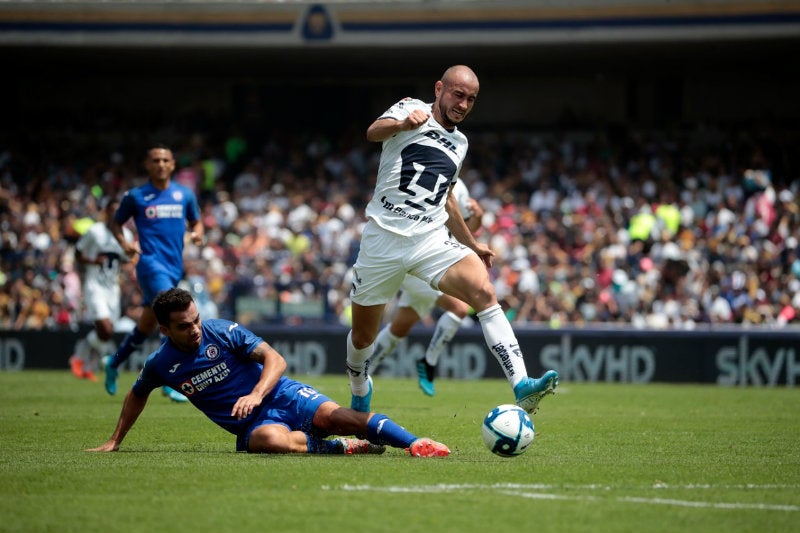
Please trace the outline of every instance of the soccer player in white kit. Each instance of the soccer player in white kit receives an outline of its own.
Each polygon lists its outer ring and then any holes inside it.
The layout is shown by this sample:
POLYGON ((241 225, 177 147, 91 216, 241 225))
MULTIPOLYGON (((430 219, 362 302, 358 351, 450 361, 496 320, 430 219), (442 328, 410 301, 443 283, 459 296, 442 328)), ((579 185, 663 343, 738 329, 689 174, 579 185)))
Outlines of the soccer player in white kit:
MULTIPOLYGON (((105 223, 111 220, 119 202, 114 199, 109 199, 102 210, 103 217, 92 225, 76 244, 79 261, 85 265, 83 288, 84 303, 86 308, 85 317, 93 322, 94 327, 87 335, 76 343, 75 353, 70 359, 70 365, 74 374, 78 377, 97 380, 92 370, 99 368, 100 356, 116 351, 116 347, 113 339, 114 325, 121 317, 120 273, 120 263, 131 261, 105 223)), ((123 228, 126 240, 132 241, 134 236, 128 228, 123 228)))
POLYGON ((353 268, 352 305, 352 327, 347 340, 347 366, 352 395, 351 408, 369 412, 372 392, 368 361, 372 353, 385 305, 396 293, 407 273, 416 276, 435 288, 468 304, 476 311, 487 345, 500 364, 513 390, 517 404, 530 413, 534 412, 545 395, 553 392, 558 383, 558 373, 549 369, 539 379, 528 377, 524 359, 510 324, 497 300, 487 269, 492 263, 494 252, 486 245, 477 241, 466 225, 451 190, 467 152, 468 138, 456 128, 472 110, 479 91, 478 78, 468 66, 459 65, 448 68, 434 86, 435 99, 432 105, 409 97, 397 102, 368 127, 368 141, 383 143, 374 194, 366 208, 367 222, 364 228, 359 253, 353 268))
MULTIPOLYGON (((395 315, 390 323, 380 330, 374 343, 374 351, 368 363, 371 371, 376 371, 384 358, 394 352, 399 343, 408 336, 412 327, 424 317, 430 314, 434 306, 439 306, 444 311, 437 321, 433 334, 423 357, 416 361, 419 388, 427 395, 434 396, 435 392, 434 378, 439 358, 454 337, 461 325, 463 320, 470 313, 470 305, 433 288, 421 279, 407 274, 403 281, 395 315)), ((476 232, 482 223, 483 209, 477 201, 470 197, 468 190, 462 179, 458 177, 453 187, 453 194, 458 204, 460 212, 471 232, 476 232)))

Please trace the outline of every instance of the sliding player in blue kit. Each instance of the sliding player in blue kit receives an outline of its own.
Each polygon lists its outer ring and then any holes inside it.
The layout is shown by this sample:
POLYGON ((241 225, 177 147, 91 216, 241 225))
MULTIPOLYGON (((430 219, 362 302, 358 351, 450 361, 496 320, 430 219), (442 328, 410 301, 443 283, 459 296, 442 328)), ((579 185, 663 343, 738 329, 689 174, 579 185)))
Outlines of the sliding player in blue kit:
POLYGON ((285 377, 286 360, 265 341, 237 323, 221 319, 202 320, 189 291, 175 288, 160 294, 154 301, 152 307, 165 340, 147 360, 137 380, 125 399, 115 431, 106 443, 86 451, 108 452, 116 451, 144 408, 151 391, 165 384, 183 392, 191 403, 218 425, 236 436, 236 450, 254 453, 293 453, 348 454, 383 453, 386 445, 403 449, 414 457, 443 457, 449 455, 449 449, 443 444, 413 435, 383 414, 360 412, 340 406, 310 386, 285 377), (332 435, 355 435, 360 438, 325 438, 332 435))
MULTIPOLYGON (((128 359, 157 328, 157 322, 150 305, 158 293, 177 286, 183 275, 184 266, 183 261, 184 235, 188 230, 191 241, 200 246, 204 239, 204 230, 196 197, 192 190, 170 180, 175 168, 175 161, 171 149, 164 145, 154 144, 147 152, 145 167, 149 176, 149 182, 126 192, 109 226, 111 231, 130 258, 138 257, 136 268, 137 279, 144 298, 144 306, 137 325, 124 339, 113 356, 106 358, 104 365, 106 391, 113 396, 117 391, 118 366, 128 359), (124 238, 122 227, 132 217, 138 234, 138 242, 130 242, 124 238)), ((172 389, 164 389, 165 393, 174 401, 187 401, 184 396, 172 389)))

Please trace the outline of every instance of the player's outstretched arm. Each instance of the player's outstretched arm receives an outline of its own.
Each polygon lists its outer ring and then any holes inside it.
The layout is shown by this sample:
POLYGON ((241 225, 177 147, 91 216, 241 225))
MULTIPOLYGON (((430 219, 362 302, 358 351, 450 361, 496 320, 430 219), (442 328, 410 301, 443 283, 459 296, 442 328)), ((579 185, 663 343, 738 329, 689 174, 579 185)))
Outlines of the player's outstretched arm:
POLYGON ((85 450, 92 452, 110 452, 117 451, 126 434, 131 428, 146 405, 148 397, 143 397, 137 396, 131 389, 126 396, 116 428, 110 439, 100 446, 85 450))
POLYGON ((391 137, 401 131, 407 131, 418 128, 427 121, 430 115, 422 110, 416 109, 409 114, 404 120, 399 120, 392 118, 382 118, 377 120, 370 125, 367 131, 366 137, 369 142, 381 142, 391 137))

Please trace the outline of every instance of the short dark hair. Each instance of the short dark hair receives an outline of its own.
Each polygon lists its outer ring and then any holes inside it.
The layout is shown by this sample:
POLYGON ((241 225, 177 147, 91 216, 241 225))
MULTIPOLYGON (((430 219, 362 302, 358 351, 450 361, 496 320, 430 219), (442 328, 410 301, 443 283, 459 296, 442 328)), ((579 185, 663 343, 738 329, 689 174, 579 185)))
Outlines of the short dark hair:
POLYGON ((168 290, 161 292, 155 299, 152 304, 152 308, 159 324, 165 327, 169 325, 171 313, 177 311, 185 311, 193 301, 191 293, 181 288, 172 288, 168 290))
POLYGON ((163 149, 172 152, 171 147, 167 144, 163 142, 152 142, 148 144, 148 147, 145 152, 145 157, 149 157, 151 151, 155 149, 163 149))

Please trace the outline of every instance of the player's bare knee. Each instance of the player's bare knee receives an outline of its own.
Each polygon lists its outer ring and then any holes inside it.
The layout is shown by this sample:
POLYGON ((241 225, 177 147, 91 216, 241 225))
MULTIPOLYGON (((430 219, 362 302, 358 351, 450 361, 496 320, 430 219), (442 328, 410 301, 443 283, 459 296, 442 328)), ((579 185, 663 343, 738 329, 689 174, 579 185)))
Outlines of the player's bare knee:
POLYGON ((356 349, 362 349, 367 347, 374 342, 374 341, 378 333, 373 333, 361 330, 356 330, 355 328, 352 330, 351 341, 353 345, 356 349))
POLYGON ((475 288, 471 294, 472 296, 472 301, 468 302, 478 312, 488 308, 496 304, 497 300, 494 289, 491 283, 487 283, 475 288))
POLYGON ((251 433, 248 443, 248 448, 251 453, 285 453, 291 451, 288 430, 271 425, 265 425, 257 428, 251 433))

